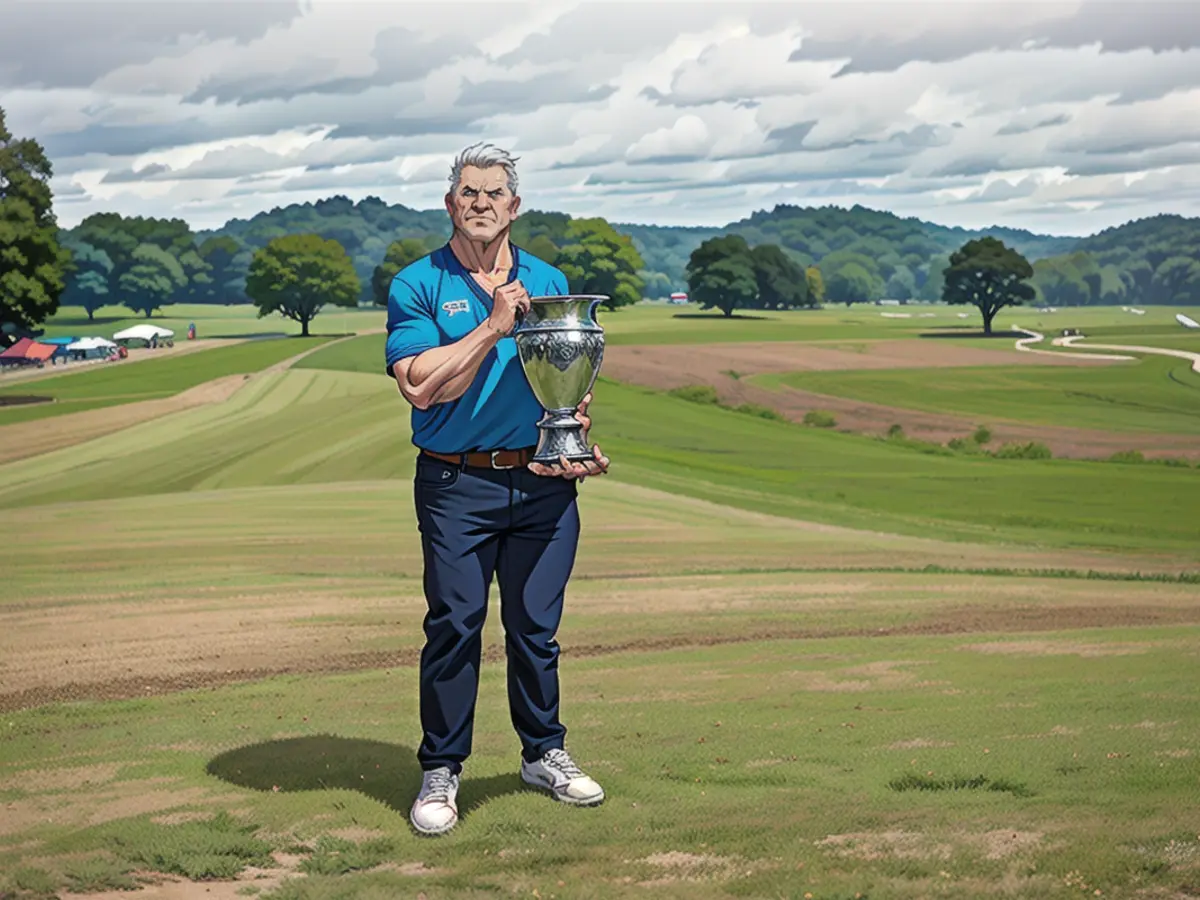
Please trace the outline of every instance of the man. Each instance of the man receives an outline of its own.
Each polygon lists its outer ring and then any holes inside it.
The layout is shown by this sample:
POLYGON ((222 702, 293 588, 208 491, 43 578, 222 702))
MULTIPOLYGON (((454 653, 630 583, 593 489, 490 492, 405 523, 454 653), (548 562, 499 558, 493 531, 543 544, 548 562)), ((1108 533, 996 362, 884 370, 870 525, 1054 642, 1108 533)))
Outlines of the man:
MULTIPOLYGON (((532 297, 568 293, 563 273, 511 244, 509 233, 520 204, 514 158, 486 143, 466 148, 453 163, 445 204, 454 226, 449 243, 397 273, 389 291, 386 366, 412 407, 413 442, 419 449, 413 490, 424 557, 425 643, 420 662, 420 713, 424 737, 417 753, 424 779, 409 816, 418 833, 441 834, 457 823, 456 794, 463 765, 470 752, 481 655, 481 636, 493 574, 499 582, 506 645, 509 710, 523 749, 519 777, 566 803, 589 806, 604 800, 603 789, 579 769, 564 749, 565 729, 559 721, 558 646, 555 639, 580 531, 576 485, 586 476, 607 472, 609 461, 596 446, 594 460, 545 466, 530 461, 538 436, 536 425, 543 412, 525 378, 511 333, 532 297)), ((587 433, 589 394, 576 413, 587 433)))

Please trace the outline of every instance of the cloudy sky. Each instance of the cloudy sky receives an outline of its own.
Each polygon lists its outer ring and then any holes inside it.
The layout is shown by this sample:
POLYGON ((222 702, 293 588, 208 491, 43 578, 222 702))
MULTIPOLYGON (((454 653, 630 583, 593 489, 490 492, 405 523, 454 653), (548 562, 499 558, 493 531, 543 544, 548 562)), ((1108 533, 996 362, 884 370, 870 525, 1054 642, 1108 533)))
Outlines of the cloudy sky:
POLYGON ((453 155, 466 144, 487 139, 518 154, 525 207, 607 217, 612 221, 719 225, 776 204, 863 205, 968 228, 1000 223, 1052 234, 1084 234, 1157 212, 1200 215, 1200 0, 855 2, 683 2, 556 0, 521 4, 347 0, 0 0, 0 99, 11 132, 40 140, 55 163, 56 210, 66 228, 96 211, 183 217, 200 229, 285 204, 341 194, 357 199, 372 195, 418 208, 439 207, 453 155))

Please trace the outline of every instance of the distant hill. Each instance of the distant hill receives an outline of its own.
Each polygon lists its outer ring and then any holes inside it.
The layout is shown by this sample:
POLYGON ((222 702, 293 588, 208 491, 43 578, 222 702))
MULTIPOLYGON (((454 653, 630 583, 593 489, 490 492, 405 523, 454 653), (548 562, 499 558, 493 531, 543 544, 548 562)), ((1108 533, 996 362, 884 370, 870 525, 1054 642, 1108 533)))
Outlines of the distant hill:
MULTIPOLYGON (((949 255, 968 240, 988 235, 1001 239, 1034 263, 1039 301, 1052 304, 1141 303, 1200 304, 1200 219, 1167 214, 1133 221, 1086 238, 1049 236, 1012 228, 962 229, 864 207, 806 207, 784 204, 719 227, 687 227, 613 223, 618 230, 629 235, 644 260, 645 295, 656 299, 687 288, 685 270, 691 253, 703 240, 730 232, 743 236, 751 245, 775 243, 802 265, 820 268, 831 302, 939 298, 949 255)), ((206 265, 211 269, 208 287, 188 274, 189 285, 174 292, 187 302, 244 302, 244 278, 254 251, 280 235, 309 232, 339 241, 352 259, 363 287, 361 301, 371 303, 371 275, 393 241, 414 237, 433 250, 447 239, 450 227, 444 209, 417 210, 371 197, 355 202, 341 195, 318 201, 283 206, 192 235, 181 220, 125 220, 107 214, 65 234, 80 259, 97 271, 89 276, 84 265, 69 286, 68 303, 78 303, 85 277, 108 282, 113 291, 129 293, 119 282, 130 264, 121 243, 150 241, 174 255, 189 274, 206 265), (133 229, 128 238, 104 237, 111 230, 133 229), (110 247, 111 263, 96 251, 110 247), (187 253, 197 247, 201 260, 187 253)), ((568 215, 549 211, 525 211, 512 231, 516 241, 536 255, 552 261, 566 241, 568 215)))
POLYGON ((234 218, 218 229, 200 232, 197 236, 198 243, 210 237, 229 236, 238 242, 243 250, 234 258, 233 269, 244 274, 255 251, 277 236, 296 233, 314 233, 341 243, 351 258, 363 287, 362 301, 369 302, 371 298, 371 275, 384 258, 388 245, 403 238, 424 239, 431 250, 442 244, 448 235, 448 220, 444 210, 415 210, 399 204, 388 204, 378 198, 368 197, 356 203, 342 195, 313 202, 278 207, 245 220, 234 218))
POLYGON ((829 268, 855 262, 865 266, 876 281, 877 292, 903 300, 925 295, 932 299, 940 292, 940 277, 928 278, 934 265, 946 266, 945 258, 968 240, 987 235, 998 237, 1031 260, 1070 252, 1080 239, 1040 235, 1023 230, 997 227, 975 231, 943 226, 857 205, 851 208, 778 205, 771 211, 761 211, 720 228, 692 228, 623 224, 614 226, 632 237, 651 272, 664 274, 665 292, 686 289, 683 273, 692 250, 709 237, 729 233, 741 234, 751 245, 770 242, 781 246, 803 265, 817 265, 827 277, 829 268))

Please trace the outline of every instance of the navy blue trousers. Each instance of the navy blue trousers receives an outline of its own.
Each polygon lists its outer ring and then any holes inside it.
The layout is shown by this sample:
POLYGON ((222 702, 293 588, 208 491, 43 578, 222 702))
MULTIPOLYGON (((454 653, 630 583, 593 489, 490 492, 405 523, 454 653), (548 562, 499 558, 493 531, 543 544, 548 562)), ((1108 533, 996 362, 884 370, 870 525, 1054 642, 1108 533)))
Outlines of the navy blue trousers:
POLYGON ((419 454, 413 484, 424 562, 424 588, 428 609, 423 625, 426 641, 420 660, 420 713, 423 736, 417 755, 423 770, 446 766, 459 773, 471 750, 482 646, 481 638, 493 576, 498 580, 507 659, 507 684, 511 721, 520 739, 523 757, 531 762, 550 749, 563 747, 566 730, 559 720, 558 644, 555 637, 562 615, 566 586, 574 563, 580 528, 575 481, 535 475, 524 468, 494 470, 460 466, 419 454))

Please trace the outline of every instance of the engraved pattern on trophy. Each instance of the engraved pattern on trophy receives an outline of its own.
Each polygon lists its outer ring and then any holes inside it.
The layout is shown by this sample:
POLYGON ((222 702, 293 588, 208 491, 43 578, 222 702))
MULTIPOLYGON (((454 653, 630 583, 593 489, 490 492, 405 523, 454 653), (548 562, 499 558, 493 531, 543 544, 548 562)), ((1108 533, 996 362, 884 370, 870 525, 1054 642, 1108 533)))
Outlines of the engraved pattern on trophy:
POLYGON ((593 310, 607 297, 591 295, 531 298, 530 308, 514 334, 520 360, 528 382, 546 414, 539 423, 539 443, 533 459, 540 462, 556 462, 561 454, 569 460, 591 459, 593 454, 583 438, 581 425, 574 417, 576 408, 593 386, 602 364, 605 332, 593 317, 593 310))

